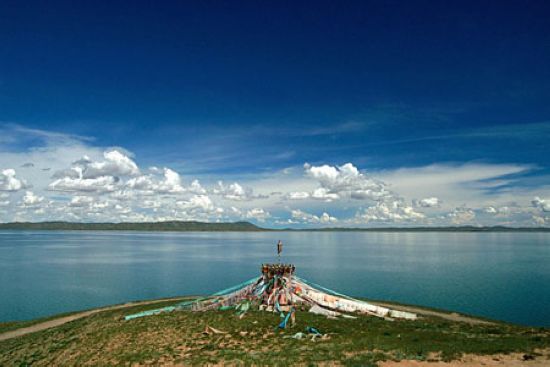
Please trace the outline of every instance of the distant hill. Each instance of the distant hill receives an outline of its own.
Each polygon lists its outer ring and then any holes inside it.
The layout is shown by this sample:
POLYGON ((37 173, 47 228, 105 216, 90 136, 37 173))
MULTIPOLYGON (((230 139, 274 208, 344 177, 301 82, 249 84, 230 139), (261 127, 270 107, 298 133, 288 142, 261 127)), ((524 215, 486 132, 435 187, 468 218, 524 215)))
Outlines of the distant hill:
POLYGON ((267 230, 248 222, 220 223, 212 223, 192 221, 167 221, 165 222, 122 223, 84 223, 62 222, 41 222, 37 223, 25 222, 0 223, 0 230, 5 229, 30 230, 106 230, 129 231, 263 231, 267 230))
POLYGON ((498 226, 484 227, 466 226, 444 227, 390 227, 368 228, 343 228, 339 227, 327 228, 314 228, 296 229, 292 228, 278 229, 263 228, 246 221, 221 223, 215 223, 192 221, 141 222, 131 223, 80 223, 56 221, 48 222, 22 222, 0 223, 0 230, 104 230, 127 231, 236 231, 295 231, 328 232, 332 231, 349 232, 470 232, 550 232, 550 228, 538 227, 510 227, 498 226))

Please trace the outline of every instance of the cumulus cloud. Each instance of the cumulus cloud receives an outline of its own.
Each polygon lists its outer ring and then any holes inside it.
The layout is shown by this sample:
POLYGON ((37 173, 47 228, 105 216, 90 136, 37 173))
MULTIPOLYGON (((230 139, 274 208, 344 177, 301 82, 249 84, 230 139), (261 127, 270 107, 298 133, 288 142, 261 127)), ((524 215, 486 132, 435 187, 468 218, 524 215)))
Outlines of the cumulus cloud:
POLYGON ((48 189, 54 191, 79 192, 94 192, 99 193, 112 192, 119 188, 121 180, 121 176, 134 176, 140 173, 139 169, 134 161, 126 155, 117 150, 104 151, 104 161, 94 161, 85 155, 78 160, 73 162, 70 168, 57 171, 53 176, 55 180, 49 184, 48 189))
POLYGON ((138 197, 137 196, 133 190, 123 189, 122 190, 118 190, 110 194, 110 197, 118 201, 129 201, 134 200, 138 197))
POLYGON ((253 209, 249 209, 246 213, 246 218, 248 219, 252 219, 256 220, 260 222, 265 222, 266 220, 267 219, 271 217, 271 214, 263 209, 264 208, 251 208, 253 209))
POLYGON ((178 201, 177 203, 178 207, 182 209, 194 211, 198 210, 206 212, 210 212, 215 211, 215 207, 212 201, 208 196, 204 195, 195 195, 188 200, 178 201))
POLYGON ((27 188, 28 186, 25 180, 16 178, 16 171, 13 169, 5 169, 0 172, 0 191, 16 191, 27 188))
POLYGON ((10 197, 11 196, 5 193, 0 193, 0 207, 6 207, 10 205, 10 201, 8 200, 10 197))
MULTIPOLYGON (((354 220, 364 223, 378 222, 382 223, 418 221, 425 218, 424 214, 417 211, 411 206, 406 204, 404 199, 390 190, 384 182, 368 176, 360 172, 352 163, 347 163, 341 166, 332 166, 326 165, 318 166, 304 165, 305 175, 316 180, 320 186, 311 193, 310 198, 331 202, 347 199, 351 206, 355 200, 373 202, 374 204, 359 212, 354 220)), ((429 197, 415 202, 415 206, 424 207, 431 207, 438 206, 440 202, 437 197, 429 197)))
POLYGON ((301 200, 308 199, 311 195, 307 192, 289 192, 285 197, 290 200, 301 200))
POLYGON ((510 203, 512 204, 496 207, 491 206, 483 208, 481 211, 484 213, 492 215, 497 218, 506 218, 520 215, 525 214, 533 210, 527 207, 522 207, 514 203, 510 203))
POLYGON ((336 193, 332 192, 331 193, 329 189, 322 187, 315 189, 311 195, 313 199, 323 200, 327 202, 332 202, 330 201, 338 200, 341 196, 336 193))
POLYGON ((175 171, 168 168, 159 169, 155 167, 150 169, 151 174, 143 175, 135 162, 127 155, 117 150, 104 151, 104 161, 94 161, 87 156, 73 162, 70 168, 59 170, 53 175, 54 181, 48 185, 49 190, 71 192, 102 193, 113 193, 113 197, 121 200, 125 199, 129 200, 135 198, 134 191, 144 195, 163 194, 178 194, 188 192, 199 194, 205 194, 206 190, 201 186, 199 180, 194 180, 188 189, 183 187, 180 175, 175 171))
POLYGON ((187 191, 197 194, 206 194, 207 192, 205 188, 203 188, 199 181, 200 180, 194 179, 191 184, 187 189, 187 191))
POLYGON ((244 187, 236 182, 233 183, 227 186, 222 181, 218 181, 218 187, 213 190, 214 194, 220 195, 224 198, 229 200, 238 201, 248 201, 253 199, 264 198, 268 197, 264 195, 255 195, 252 188, 248 187, 244 187))
POLYGON ((413 207, 407 205, 399 199, 394 201, 384 201, 378 202, 374 205, 367 208, 362 212, 358 213, 357 218, 366 223, 373 222, 389 223, 396 222, 414 222, 425 218, 425 214, 415 211, 413 207))
POLYGON ((534 207, 539 209, 544 212, 550 212, 550 200, 546 199, 542 199, 539 197, 535 197, 531 202, 534 207))
POLYGON ((459 207, 457 208, 456 208, 451 212, 447 214, 447 218, 449 218, 453 224, 459 225, 466 224, 471 224, 475 218, 477 216, 476 215, 473 209, 464 207, 459 207))
POLYGON ((80 162, 75 162, 76 165, 83 165, 83 178, 96 178, 104 176, 134 176, 139 174, 140 172, 135 162, 131 158, 117 150, 105 151, 104 156, 105 160, 100 162, 92 162, 88 157, 84 157, 80 162))
POLYGON ((239 217, 242 216, 242 212, 239 208, 232 206, 230 208, 230 212, 234 215, 239 217))
MULTIPOLYGON (((164 168, 162 178, 158 178, 154 175, 145 175, 129 179, 126 184, 127 188, 153 193, 170 194, 175 194, 182 193, 186 191, 182 185, 181 178, 178 173, 168 168, 164 168)), ((193 191, 199 193, 205 193, 197 180, 194 184, 193 191)))
POLYGON ((155 187, 155 191, 162 193, 176 193, 183 192, 184 190, 181 184, 181 180, 180 175, 176 172, 168 168, 164 168, 164 180, 160 181, 157 187, 155 187))
POLYGON ((550 220, 548 217, 544 217, 539 215, 534 215, 532 216, 532 220, 536 225, 541 226, 543 226, 550 222, 550 220))
POLYGON ((88 207, 95 200, 91 197, 87 196, 73 196, 69 204, 70 207, 88 207))
POLYGON ((319 218, 320 222, 323 223, 333 223, 338 222, 338 219, 335 217, 329 215, 328 213, 324 212, 323 213, 319 218))
POLYGON ((291 213, 292 219, 305 223, 318 224, 325 224, 334 223, 338 222, 338 219, 332 216, 325 212, 323 212, 321 216, 314 215, 303 211, 298 209, 299 210, 292 210, 291 213))
POLYGON ((330 201, 339 199, 344 196, 354 199, 362 200, 366 199, 375 200, 381 200, 391 196, 390 192, 382 181, 376 180, 367 176, 359 171, 353 164, 347 163, 341 166, 328 166, 330 165, 314 166, 306 163, 304 167, 306 175, 318 181, 321 187, 315 190, 312 196, 313 198, 330 201))
POLYGON ((44 201, 44 197, 35 195, 32 191, 26 191, 25 194, 22 199, 22 205, 25 207, 29 207, 38 205, 44 201))
POLYGON ((439 207, 441 203, 440 199, 436 197, 430 197, 422 199, 413 201, 414 206, 418 207, 429 208, 435 207, 439 207))
POLYGON ((102 193, 115 191, 119 186, 120 179, 118 177, 108 176, 102 176, 100 177, 87 179, 80 177, 76 178, 66 177, 58 179, 52 182, 48 187, 50 191, 75 192, 89 192, 102 193))
MULTIPOLYGON (((364 172, 351 163, 340 165, 304 165, 301 176, 297 167, 246 177, 246 181, 215 182, 224 177, 206 175, 204 186, 194 177, 188 179, 173 169, 159 165, 145 169, 139 166, 133 155, 122 148, 106 149, 94 146, 87 138, 18 127, 13 142, 25 141, 28 150, 0 151, 0 177, 0 221, 28 220, 129 221, 164 220, 252 220, 273 223, 320 225, 334 223, 373 226, 380 224, 418 224, 549 225, 550 202, 548 187, 535 184, 514 186, 514 180, 530 178, 520 176, 534 168, 529 165, 507 164, 436 164, 428 166, 364 172), (328 213, 338 213, 338 219, 328 213)), ((0 126, 2 138, 6 135, 0 126)))

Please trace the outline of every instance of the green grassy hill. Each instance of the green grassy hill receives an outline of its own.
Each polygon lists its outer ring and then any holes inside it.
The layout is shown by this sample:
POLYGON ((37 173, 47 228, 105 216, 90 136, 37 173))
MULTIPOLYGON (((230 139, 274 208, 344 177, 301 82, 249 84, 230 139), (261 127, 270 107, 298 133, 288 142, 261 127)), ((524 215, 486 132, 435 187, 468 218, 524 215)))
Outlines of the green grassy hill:
MULTIPOLYGON (((200 365, 220 363, 234 365, 311 365, 320 363, 369 366, 385 360, 450 361, 464 355, 495 355, 505 353, 521 353, 516 358, 534 358, 543 364, 549 363, 550 333, 549 329, 520 327, 501 323, 476 323, 456 322, 437 317, 427 316, 415 321, 387 321, 376 317, 360 316, 356 319, 329 319, 301 310, 297 312, 297 325, 293 328, 278 331, 276 327, 280 319, 277 314, 250 310, 241 320, 233 311, 217 311, 197 312, 181 311, 127 321, 121 319, 124 315, 175 303, 167 301, 153 305, 132 307, 121 310, 106 311, 53 328, 0 342, 0 366, 103 365, 150 365, 169 364, 200 365), (296 333, 305 331, 306 326, 314 326, 327 336, 316 340, 290 338, 296 333), (204 333, 206 326, 214 327, 224 333, 204 333)), ((18 326, 10 323, 9 330, 18 326)))

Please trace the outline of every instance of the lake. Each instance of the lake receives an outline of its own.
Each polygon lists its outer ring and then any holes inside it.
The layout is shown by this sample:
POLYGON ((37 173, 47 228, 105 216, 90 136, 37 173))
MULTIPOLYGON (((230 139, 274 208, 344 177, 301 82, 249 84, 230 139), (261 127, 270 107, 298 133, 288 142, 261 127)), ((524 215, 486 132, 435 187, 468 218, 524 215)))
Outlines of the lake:
POLYGON ((281 261, 295 263, 298 276, 349 295, 435 307, 527 325, 550 326, 550 233, 490 233, 292 232, 184 233, 81 231, 0 231, 0 321, 30 319, 65 312, 130 301, 182 295, 208 294, 259 275, 261 262, 276 262, 275 244, 280 238, 285 245, 281 261))

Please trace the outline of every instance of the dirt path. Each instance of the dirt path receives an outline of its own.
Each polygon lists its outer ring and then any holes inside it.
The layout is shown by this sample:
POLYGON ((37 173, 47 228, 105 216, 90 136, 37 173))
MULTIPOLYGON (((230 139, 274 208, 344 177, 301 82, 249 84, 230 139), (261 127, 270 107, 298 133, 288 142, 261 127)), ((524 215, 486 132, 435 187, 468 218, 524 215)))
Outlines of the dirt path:
POLYGON ((459 313, 450 313, 440 312, 433 310, 429 310, 412 306, 404 306, 385 303, 377 302, 368 302, 370 303, 384 307, 404 311, 415 313, 421 315, 429 316, 433 316, 457 322, 465 322, 473 324, 493 324, 492 322, 458 314, 459 313))
POLYGON ((100 308, 82 312, 63 317, 58 318, 35 324, 28 327, 25 327, 13 330, 0 334, 0 341, 9 339, 40 331, 59 326, 69 322, 93 315, 100 312, 115 310, 131 307, 158 303, 168 301, 178 301, 188 297, 177 297, 175 298, 171 298, 137 302, 132 302, 124 304, 100 308))

